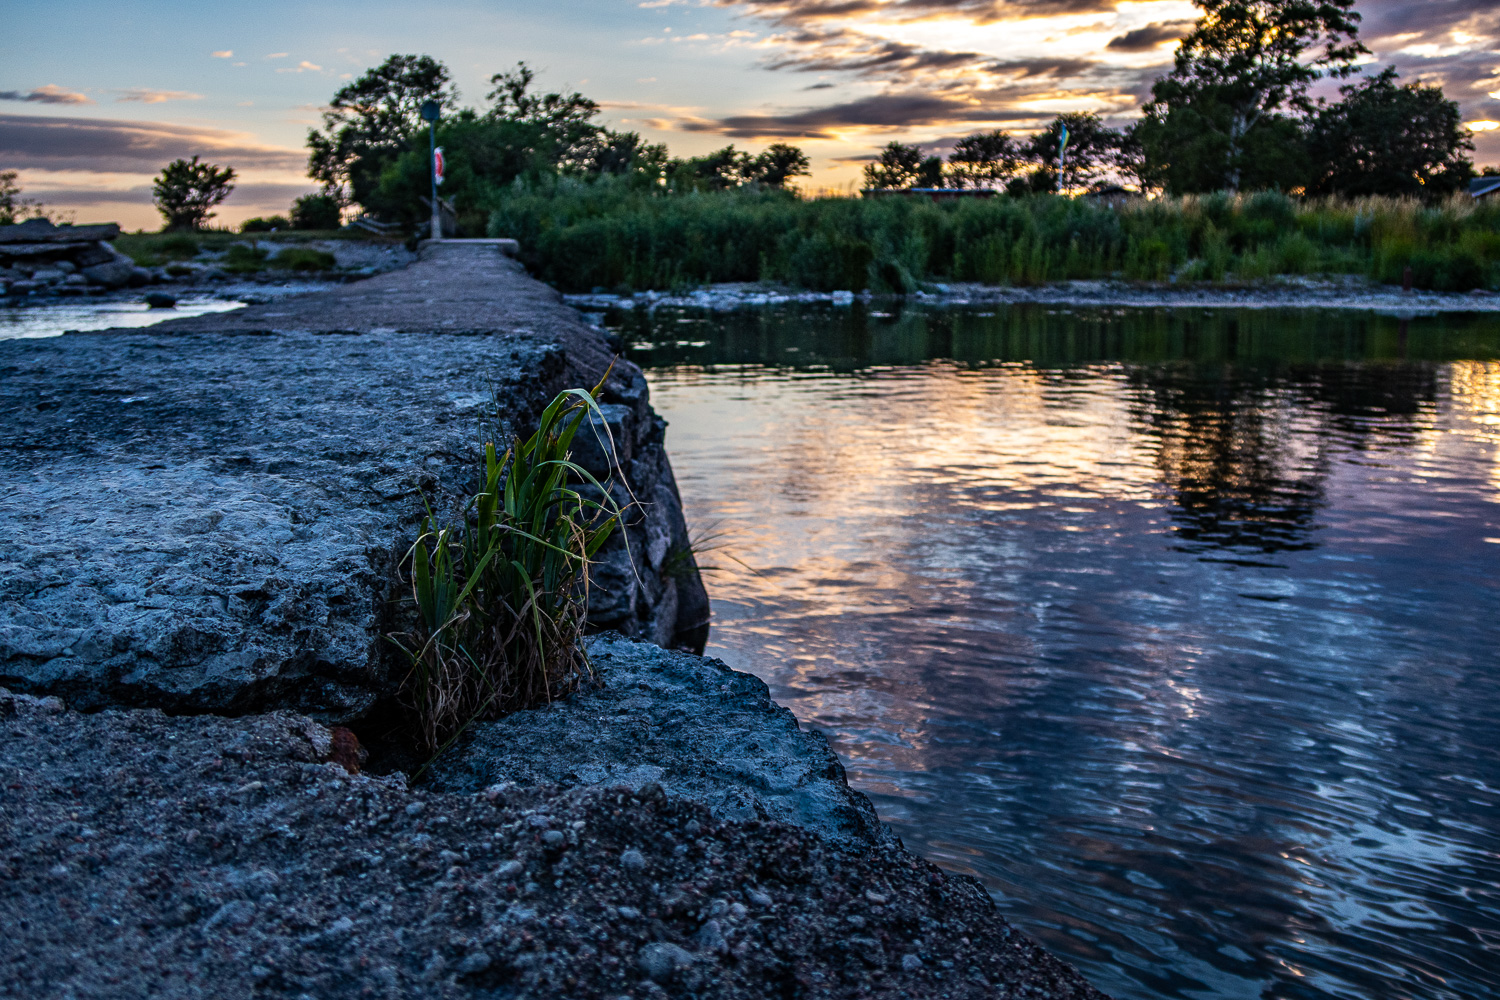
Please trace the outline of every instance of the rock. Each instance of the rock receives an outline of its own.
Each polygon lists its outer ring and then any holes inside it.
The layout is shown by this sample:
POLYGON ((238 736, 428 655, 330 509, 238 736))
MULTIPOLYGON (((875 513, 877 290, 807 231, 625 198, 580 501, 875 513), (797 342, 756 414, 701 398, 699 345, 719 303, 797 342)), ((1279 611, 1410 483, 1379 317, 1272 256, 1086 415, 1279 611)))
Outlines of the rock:
POLYGON ((679 971, 692 965, 696 956, 679 946, 668 942, 657 942, 646 945, 639 953, 639 963, 642 970, 653 981, 659 983, 669 983, 679 971))
POLYGON ((177 300, 175 296, 166 293, 158 292, 152 292, 144 295, 144 301, 149 308, 156 309, 174 308, 177 304, 177 300))
POLYGON ((68 274, 57 267, 45 267, 36 269, 32 275, 32 280, 36 282, 50 284, 56 283, 62 281, 68 274))
POLYGON ((834 842, 885 843, 890 838, 866 797, 848 788, 841 765, 822 737, 803 731, 791 713, 773 702, 763 681, 713 660, 608 635, 590 639, 587 646, 599 685, 535 710, 514 713, 498 721, 474 724, 459 742, 429 765, 429 782, 437 789, 475 793, 502 779, 524 784, 623 784, 642 790, 654 782, 670 796, 696 799, 725 819, 769 818, 811 829, 834 842))
POLYGON ((135 273, 138 269, 133 260, 124 254, 105 244, 99 244, 108 248, 110 255, 108 260, 81 268, 80 272, 93 284, 109 288, 126 288, 135 278, 135 273))
POLYGON ((904 972, 911 973, 921 970, 923 967, 923 963, 920 957, 914 954, 907 953, 901 958, 901 967, 904 972))
MULTIPOLYGON (((396 561, 429 502, 440 507, 469 488, 478 462, 476 423, 495 395, 502 437, 523 428, 564 385, 594 385, 610 361, 598 335, 492 247, 493 260, 445 257, 345 287, 223 314, 173 320, 152 328, 0 343, 0 471, 9 487, 0 497, 0 551, 7 553, 4 598, 0 602, 0 683, 28 693, 59 693, 86 710, 128 706, 234 714, 289 706, 337 723, 356 719, 392 692, 400 677, 390 642, 396 561)), ((651 538, 687 538, 668 464, 638 370, 622 361, 605 390, 605 404, 627 408, 636 434, 627 471, 636 494, 670 498, 620 532, 613 567, 645 581, 616 628, 670 640, 678 633, 679 609, 707 601, 694 568, 668 579, 647 562, 651 538)), ((13 297, 37 287, 17 281, 13 297)))
POLYGON ((14 225, 0 226, 0 244, 50 242, 79 242, 113 240, 119 236, 119 226, 111 223, 97 225, 75 226, 70 225, 58 226, 46 219, 38 218, 14 225))
POLYGON ((622 868, 631 873, 638 873, 645 868, 645 856, 638 850, 633 848, 622 852, 620 859, 620 864, 622 868))

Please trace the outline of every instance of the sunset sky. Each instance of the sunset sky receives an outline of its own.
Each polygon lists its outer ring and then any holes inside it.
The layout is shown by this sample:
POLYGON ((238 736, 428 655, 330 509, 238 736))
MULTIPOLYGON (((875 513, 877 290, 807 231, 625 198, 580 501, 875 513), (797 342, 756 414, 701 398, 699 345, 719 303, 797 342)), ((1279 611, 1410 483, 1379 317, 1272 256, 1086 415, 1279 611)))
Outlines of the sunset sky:
MULTIPOLYGON (((810 188, 848 187, 877 148, 894 138, 938 147, 980 128, 1033 129, 1061 110, 1096 110, 1118 124, 1135 114, 1153 79, 1169 68, 1174 44, 1197 13, 1185 0, 1116 3, 1105 0, 568 0, 550 2, 300 3, 67 2, 11 4, 0 44, 0 169, 19 169, 25 193, 87 221, 113 219, 133 228, 160 225, 150 202, 150 179, 169 159, 196 153, 239 170, 241 181, 217 222, 284 211, 293 197, 314 187, 305 179, 304 135, 336 88, 393 52, 428 53, 451 67, 465 103, 483 104, 490 75, 526 59, 546 88, 573 87, 603 104, 607 123, 667 144, 675 155, 695 154, 730 143, 753 150, 780 139, 801 145, 814 160, 810 188)), ((1439 81, 1476 126, 1500 122, 1500 4, 1492 0, 1365 0, 1362 36, 1380 64, 1394 63, 1406 78, 1439 81)), ((1500 163, 1500 126, 1476 132, 1477 163, 1500 163)))

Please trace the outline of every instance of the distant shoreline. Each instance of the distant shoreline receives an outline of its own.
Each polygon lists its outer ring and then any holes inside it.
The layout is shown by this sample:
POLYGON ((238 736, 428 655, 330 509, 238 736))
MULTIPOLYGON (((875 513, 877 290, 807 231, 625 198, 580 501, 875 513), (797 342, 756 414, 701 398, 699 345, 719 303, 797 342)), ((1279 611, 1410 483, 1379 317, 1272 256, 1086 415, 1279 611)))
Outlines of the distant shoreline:
POLYGON ((672 307, 726 310, 792 303, 824 302, 835 305, 900 299, 937 306, 1035 304, 1084 307, 1246 309, 1329 309, 1367 311, 1404 318, 1447 313, 1500 313, 1500 295, 1484 291, 1461 293, 1418 291, 1405 292, 1393 286, 1376 284, 1362 278, 1284 279, 1244 285, 1167 285, 1108 280, 1076 280, 1029 287, 957 283, 930 284, 910 295, 803 291, 780 286, 746 283, 713 284, 685 292, 642 292, 629 295, 598 293, 564 295, 567 304, 586 310, 672 307))

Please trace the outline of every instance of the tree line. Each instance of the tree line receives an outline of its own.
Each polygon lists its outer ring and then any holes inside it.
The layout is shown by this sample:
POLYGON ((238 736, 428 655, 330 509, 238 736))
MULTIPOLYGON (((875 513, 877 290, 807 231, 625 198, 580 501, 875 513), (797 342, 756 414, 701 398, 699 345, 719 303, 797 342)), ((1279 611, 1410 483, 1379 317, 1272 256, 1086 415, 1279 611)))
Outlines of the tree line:
MULTIPOLYGON (((1401 81, 1393 67, 1341 86, 1337 100, 1313 98, 1311 88, 1319 79, 1351 80, 1368 49, 1360 42, 1354 0, 1195 0, 1203 15, 1177 48, 1172 71, 1156 81, 1140 117, 1124 129, 1109 128, 1097 113, 1064 113, 1029 137, 993 129, 961 138, 946 158, 894 141, 864 171, 868 188, 989 188, 1010 193, 1087 192, 1123 185, 1145 193, 1187 194, 1265 190, 1307 195, 1443 197, 1461 189, 1474 174, 1471 141, 1456 106, 1436 85, 1401 81)), ((419 110, 429 99, 443 106, 436 141, 446 149, 449 171, 440 193, 468 230, 483 231, 485 214, 515 185, 536 189, 569 178, 610 183, 643 193, 718 191, 751 186, 775 190, 808 173, 808 157, 796 146, 776 142, 755 156, 730 145, 698 157, 672 158, 665 147, 599 123, 600 105, 577 92, 537 90, 534 71, 524 63, 493 75, 483 107, 462 106, 447 66, 426 55, 393 55, 334 93, 319 128, 308 133, 309 173, 323 189, 296 202, 290 217, 250 220, 248 229, 332 227, 352 205, 388 222, 415 226, 431 214, 426 127, 419 110)), ((173 162, 156 181, 156 201, 170 228, 199 228, 232 187, 233 171, 194 159, 173 162)))
POLYGON ((1318 79, 1349 79, 1368 50, 1358 39, 1359 15, 1348 0, 1196 0, 1204 14, 1179 45, 1171 72, 1156 81, 1140 118, 1124 129, 1110 129, 1093 113, 1063 114, 1027 140, 1003 131, 978 132, 959 141, 946 161, 913 145, 890 143, 864 173, 872 188, 951 187, 999 188, 1017 194, 1056 190, 1087 191, 1124 183, 1143 191, 1182 195, 1217 191, 1270 190, 1309 195, 1443 197, 1463 188, 1475 171, 1467 154, 1474 149, 1455 103, 1437 86, 1401 81, 1393 66, 1340 88, 1338 100, 1314 100, 1309 91, 1318 79), (1061 177, 1057 173, 1063 127, 1068 137, 1061 177))

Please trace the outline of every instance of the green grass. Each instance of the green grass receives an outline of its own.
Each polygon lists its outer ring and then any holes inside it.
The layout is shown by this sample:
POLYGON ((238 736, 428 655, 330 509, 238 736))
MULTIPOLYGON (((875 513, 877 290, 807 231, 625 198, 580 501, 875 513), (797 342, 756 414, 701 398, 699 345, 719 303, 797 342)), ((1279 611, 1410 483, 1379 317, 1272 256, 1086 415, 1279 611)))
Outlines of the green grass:
POLYGON ((1312 274, 1358 274, 1397 283, 1410 265, 1417 287, 1448 291, 1500 287, 1500 203, 1474 203, 1464 197, 1437 206, 1401 199, 1297 200, 1280 194, 1216 195, 1131 202, 1117 208, 1085 199, 1042 196, 935 203, 909 198, 799 198, 783 192, 747 190, 673 195, 632 192, 619 185, 562 181, 547 190, 512 190, 501 198, 489 221, 490 235, 517 237, 532 272, 566 291, 672 289, 717 282, 766 281, 819 290, 906 292, 930 282, 968 281, 1029 286, 1058 280, 1115 278, 1136 281, 1245 282, 1312 274))
POLYGON ((581 427, 594 432, 588 417, 599 414, 594 392, 573 388, 557 395, 543 412, 537 431, 499 456, 493 443, 485 444, 481 490, 444 525, 429 513, 402 566, 410 585, 417 621, 409 632, 391 636, 411 663, 401 694, 416 719, 418 744, 436 754, 473 721, 546 702, 572 689, 588 670, 581 642, 587 615, 590 560, 613 532, 621 513, 605 485, 569 459, 571 443, 581 427))

